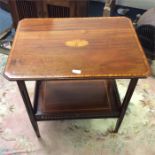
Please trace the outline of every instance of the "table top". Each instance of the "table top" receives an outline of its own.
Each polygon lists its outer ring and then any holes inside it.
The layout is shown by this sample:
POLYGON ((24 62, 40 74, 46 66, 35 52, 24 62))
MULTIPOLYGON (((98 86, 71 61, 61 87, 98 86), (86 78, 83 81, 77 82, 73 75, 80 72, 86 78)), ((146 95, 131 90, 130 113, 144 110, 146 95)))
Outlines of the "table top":
POLYGON ((140 44, 135 31, 130 20, 124 17, 96 17, 94 18, 59 18, 51 19, 53 18, 35 19, 25 19, 19 22, 12 48, 8 60, 5 70, 4 75, 8 80, 46 80, 69 79, 94 79, 117 78, 135 78, 139 77, 142 78, 147 77, 150 73, 149 67, 143 50, 140 44))

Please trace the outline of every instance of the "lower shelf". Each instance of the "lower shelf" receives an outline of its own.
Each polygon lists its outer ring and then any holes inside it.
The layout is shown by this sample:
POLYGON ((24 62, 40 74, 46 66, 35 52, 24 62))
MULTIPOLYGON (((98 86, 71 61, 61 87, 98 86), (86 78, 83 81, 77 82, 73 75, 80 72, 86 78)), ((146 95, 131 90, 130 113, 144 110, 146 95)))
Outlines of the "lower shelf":
POLYGON ((67 81, 45 81, 40 83, 38 94, 38 100, 36 113, 35 115, 37 120, 66 119, 91 118, 114 117, 118 117, 120 112, 120 107, 121 107, 118 93, 116 84, 114 80, 89 80, 85 81, 79 80, 76 81, 71 80, 67 81))

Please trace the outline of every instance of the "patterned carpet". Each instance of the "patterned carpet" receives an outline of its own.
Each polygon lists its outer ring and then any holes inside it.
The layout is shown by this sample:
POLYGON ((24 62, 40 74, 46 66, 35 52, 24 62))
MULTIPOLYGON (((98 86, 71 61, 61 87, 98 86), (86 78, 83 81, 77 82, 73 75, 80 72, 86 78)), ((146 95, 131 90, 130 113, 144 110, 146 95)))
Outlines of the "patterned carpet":
MULTIPOLYGON (((132 98, 125 117, 121 127, 118 134, 114 134, 110 132, 115 125, 116 121, 115 119, 98 119, 63 121, 59 121, 39 122, 39 126, 42 138, 38 139, 35 134, 33 130, 29 120, 22 100, 15 82, 10 82, 3 78, 2 73, 6 62, 7 56, 0 55, 0 73, 1 71, 0 80, 0 155, 25 155, 29 154, 36 155, 134 155, 155 155, 155 84, 155 79, 152 77, 146 78, 148 79, 139 80, 136 90, 132 98)), ((119 87, 121 91, 120 93, 122 98, 125 93, 128 82, 128 80, 118 80, 117 82, 119 87)), ((30 95, 33 96, 33 92, 34 82, 28 82, 27 85, 28 86, 30 95)))

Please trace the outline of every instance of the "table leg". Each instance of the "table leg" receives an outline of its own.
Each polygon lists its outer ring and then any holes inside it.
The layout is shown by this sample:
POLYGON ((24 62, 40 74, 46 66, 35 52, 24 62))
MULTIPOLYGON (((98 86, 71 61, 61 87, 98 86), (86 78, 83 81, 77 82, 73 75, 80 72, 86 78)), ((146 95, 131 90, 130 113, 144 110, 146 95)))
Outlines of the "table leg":
POLYGON ((33 105, 33 109, 34 113, 36 113, 38 104, 38 98, 39 94, 38 96, 39 92, 39 88, 41 83, 41 81, 36 81, 35 84, 34 97, 33 105))
POLYGON ((31 102, 28 94, 26 86, 24 81, 17 81, 18 86, 22 97, 26 108, 28 114, 32 125, 34 129, 37 136, 40 137, 40 135, 38 125, 36 120, 34 114, 31 102))
POLYGON ((116 132, 117 133, 121 124, 121 122, 122 122, 126 111, 130 100, 134 91, 135 88, 138 81, 138 80, 136 77, 135 79, 131 79, 130 84, 129 82, 128 90, 127 91, 121 107, 121 110, 119 118, 118 118, 114 132, 116 132))

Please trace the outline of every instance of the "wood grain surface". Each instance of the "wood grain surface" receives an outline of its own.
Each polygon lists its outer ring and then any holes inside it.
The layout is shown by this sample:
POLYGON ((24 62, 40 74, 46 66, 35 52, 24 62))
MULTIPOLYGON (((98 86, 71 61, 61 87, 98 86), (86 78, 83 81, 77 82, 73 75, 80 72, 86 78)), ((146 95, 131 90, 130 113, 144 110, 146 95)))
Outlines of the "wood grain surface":
POLYGON ((67 116, 72 115, 80 117, 80 115, 84 117, 89 116, 109 116, 114 117, 119 115, 120 111, 120 106, 117 96, 115 89, 115 84, 114 80, 70 80, 68 81, 48 81, 42 82, 39 91, 38 107, 36 115, 42 114, 49 115, 56 115, 60 117, 63 116, 63 117, 67 116))
POLYGON ((69 79, 91 79, 114 78, 129 78, 140 77, 142 78, 148 76, 150 72, 148 64, 142 48, 140 44, 135 31, 130 20, 124 17, 98 17, 94 18, 89 18, 49 19, 51 18, 43 19, 24 19, 19 23, 13 45, 9 56, 4 75, 8 80, 46 80, 69 79), (68 42, 71 46, 67 46, 68 42))

